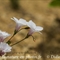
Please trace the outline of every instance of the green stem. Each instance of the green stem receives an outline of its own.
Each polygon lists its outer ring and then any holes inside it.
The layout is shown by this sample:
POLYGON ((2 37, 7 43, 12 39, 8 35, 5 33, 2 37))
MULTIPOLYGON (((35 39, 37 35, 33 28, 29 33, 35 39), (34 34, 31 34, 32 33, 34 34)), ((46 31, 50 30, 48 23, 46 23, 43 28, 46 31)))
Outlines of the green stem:
POLYGON ((13 35, 6 43, 10 44, 12 42, 10 40, 15 36, 13 35))
POLYGON ((7 42, 9 44, 12 42, 10 41, 18 32, 22 30, 22 29, 18 31, 15 30, 15 31, 13 35, 7 42))
POLYGON ((29 36, 28 34, 25 38, 11 45, 12 46, 13 46, 25 40, 25 39, 29 37, 29 36))
POLYGON ((23 29, 28 29, 30 27, 25 27, 27 28, 23 28, 18 31, 15 30, 13 36, 5 43, 11 44, 11 41, 10 41, 17 33, 23 29))
POLYGON ((21 39, 23 40, 17 42, 10 46, 13 46, 23 41, 25 39, 21 39))
POLYGON ((14 35, 8 40, 10 41, 14 36, 14 35))

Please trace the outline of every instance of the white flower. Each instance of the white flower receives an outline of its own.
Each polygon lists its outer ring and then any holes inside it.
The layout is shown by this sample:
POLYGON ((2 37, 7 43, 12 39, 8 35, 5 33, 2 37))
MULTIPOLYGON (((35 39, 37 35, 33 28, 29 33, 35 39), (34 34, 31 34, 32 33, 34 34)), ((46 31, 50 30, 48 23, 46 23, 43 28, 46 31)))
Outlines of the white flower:
POLYGON ((30 30, 28 34, 31 35, 35 32, 38 32, 43 30, 43 27, 37 26, 36 25, 31 19, 28 23, 27 21, 27 26, 30 27, 30 30))
POLYGON ((27 24, 26 20, 22 19, 22 18, 18 20, 18 19, 14 17, 10 19, 14 20, 16 23, 16 28, 15 28, 17 32, 20 28, 20 27, 27 24))
POLYGON ((12 47, 10 47, 7 43, 1 42, 0 42, 0 56, 1 56, 5 53, 7 52, 11 52, 12 47))
POLYGON ((11 35, 7 33, 0 30, 0 42, 3 42, 5 38, 6 38, 11 35))

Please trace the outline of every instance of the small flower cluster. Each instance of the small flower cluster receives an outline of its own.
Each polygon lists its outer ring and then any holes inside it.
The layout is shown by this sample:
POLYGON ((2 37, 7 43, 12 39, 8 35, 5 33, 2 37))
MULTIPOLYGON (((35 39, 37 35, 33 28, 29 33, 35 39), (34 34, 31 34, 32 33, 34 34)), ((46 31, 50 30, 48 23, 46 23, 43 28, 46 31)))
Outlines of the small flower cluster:
POLYGON ((37 32, 41 33, 39 32, 43 30, 43 27, 37 26, 36 25, 31 19, 28 23, 26 20, 22 19, 22 18, 18 20, 18 19, 14 17, 10 19, 14 20, 16 23, 16 25, 13 36, 6 42, 4 42, 5 38, 9 37, 11 35, 6 32, 4 32, 0 30, 0 56, 4 55, 6 52, 11 52, 12 47, 10 47, 22 41, 30 36, 33 36, 31 35, 35 32, 37 32), (18 33, 20 30, 23 25, 24 27, 24 25, 28 26, 23 29, 29 29, 27 36, 22 40, 17 42, 14 44, 10 46, 9 46, 11 43, 11 41, 10 41, 14 35, 18 33))
POLYGON ((23 25, 27 25, 30 29, 28 33, 30 35, 31 35, 35 32, 39 32, 43 30, 43 27, 37 26, 36 25, 31 19, 28 23, 27 21, 23 19, 19 19, 19 21, 17 18, 13 17, 14 18, 10 18, 16 22, 16 26, 15 30, 18 31, 19 31, 19 30, 23 25))
POLYGON ((1 56, 7 52, 10 52, 12 48, 13 47, 10 47, 6 42, 5 44, 4 39, 8 37, 9 36, 11 35, 7 33, 0 30, 0 56, 1 56))

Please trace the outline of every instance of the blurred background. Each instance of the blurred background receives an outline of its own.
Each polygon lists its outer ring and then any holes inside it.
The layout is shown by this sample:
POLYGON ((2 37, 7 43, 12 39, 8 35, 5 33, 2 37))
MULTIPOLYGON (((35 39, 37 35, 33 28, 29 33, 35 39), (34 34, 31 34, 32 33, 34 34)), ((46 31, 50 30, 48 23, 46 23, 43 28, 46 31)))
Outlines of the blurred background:
MULTIPOLYGON (((12 17, 15 17, 19 19, 22 18, 27 20, 27 21, 31 20, 35 22, 37 26, 38 25, 41 26, 45 29, 42 31, 42 34, 36 33, 33 34, 34 37, 36 41, 34 42, 32 37, 30 37, 26 39, 22 42, 18 44, 13 46, 12 52, 7 54, 7 56, 11 56, 11 55, 15 56, 15 55, 17 56, 24 55, 31 56, 29 55, 36 56, 40 55, 43 57, 39 59, 35 58, 29 58, 25 60, 58 60, 60 59, 60 58, 55 58, 57 59, 53 58, 47 58, 48 54, 49 56, 52 55, 60 55, 60 1, 58 0, 0 0, 0 30, 5 31, 11 34, 11 35, 8 39, 12 36, 13 32, 14 32, 15 26, 16 25, 14 21, 11 20, 12 17)), ((14 43, 21 40, 22 39, 26 36, 27 32, 27 30, 23 30, 21 31, 17 34, 17 35, 13 37, 12 42, 14 43)), ((6 38, 5 42, 7 40, 6 38)), ((13 60, 12 58, 11 60, 13 60)), ((21 60, 20 58, 19 60, 21 60)), ((22 59, 24 60, 26 59, 22 59)))

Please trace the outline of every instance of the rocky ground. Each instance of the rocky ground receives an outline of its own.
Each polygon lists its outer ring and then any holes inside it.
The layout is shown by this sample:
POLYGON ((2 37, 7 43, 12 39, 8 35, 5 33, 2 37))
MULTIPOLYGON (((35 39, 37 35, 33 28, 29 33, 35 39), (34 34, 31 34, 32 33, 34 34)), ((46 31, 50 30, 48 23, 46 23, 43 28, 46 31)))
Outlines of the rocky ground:
MULTIPOLYGON (((35 36, 36 42, 33 41, 32 37, 30 37, 24 41, 19 44, 18 44, 14 46, 13 47, 12 52, 11 54, 10 53, 6 54, 8 55, 11 55, 12 54, 13 55, 21 55, 17 53, 12 53, 14 52, 20 52, 18 53, 24 52, 25 54, 25 51, 27 56, 28 54, 28 56, 32 54, 30 53, 27 52, 35 52, 31 55, 34 55, 32 56, 39 54, 37 55, 41 55, 43 57, 40 59, 36 59, 38 58, 32 59, 33 58, 29 59, 25 59, 28 60, 59 60, 59 58, 46 58, 47 55, 53 55, 51 54, 56 55, 60 55, 59 51, 60 53, 60 8, 58 7, 53 7, 49 6, 49 2, 50 4, 51 0, 18 0, 19 4, 18 2, 17 8, 11 6, 13 5, 11 2, 11 0, 0 0, 0 30, 5 31, 11 34, 13 34, 15 27, 15 22, 10 19, 13 17, 15 17, 19 19, 22 18, 28 20, 26 21, 32 20, 38 25, 43 27, 44 29, 42 32, 42 34, 36 33, 33 34, 34 38, 35 36), (38 53, 36 54, 35 53, 36 51, 38 53)), ((27 31, 25 30, 23 30, 20 32, 15 36, 14 37, 12 40, 13 44, 14 43, 22 39, 26 36, 27 31)), ((7 40, 6 38, 5 42, 7 40)), ((9 37, 10 38, 12 35, 9 37)))

